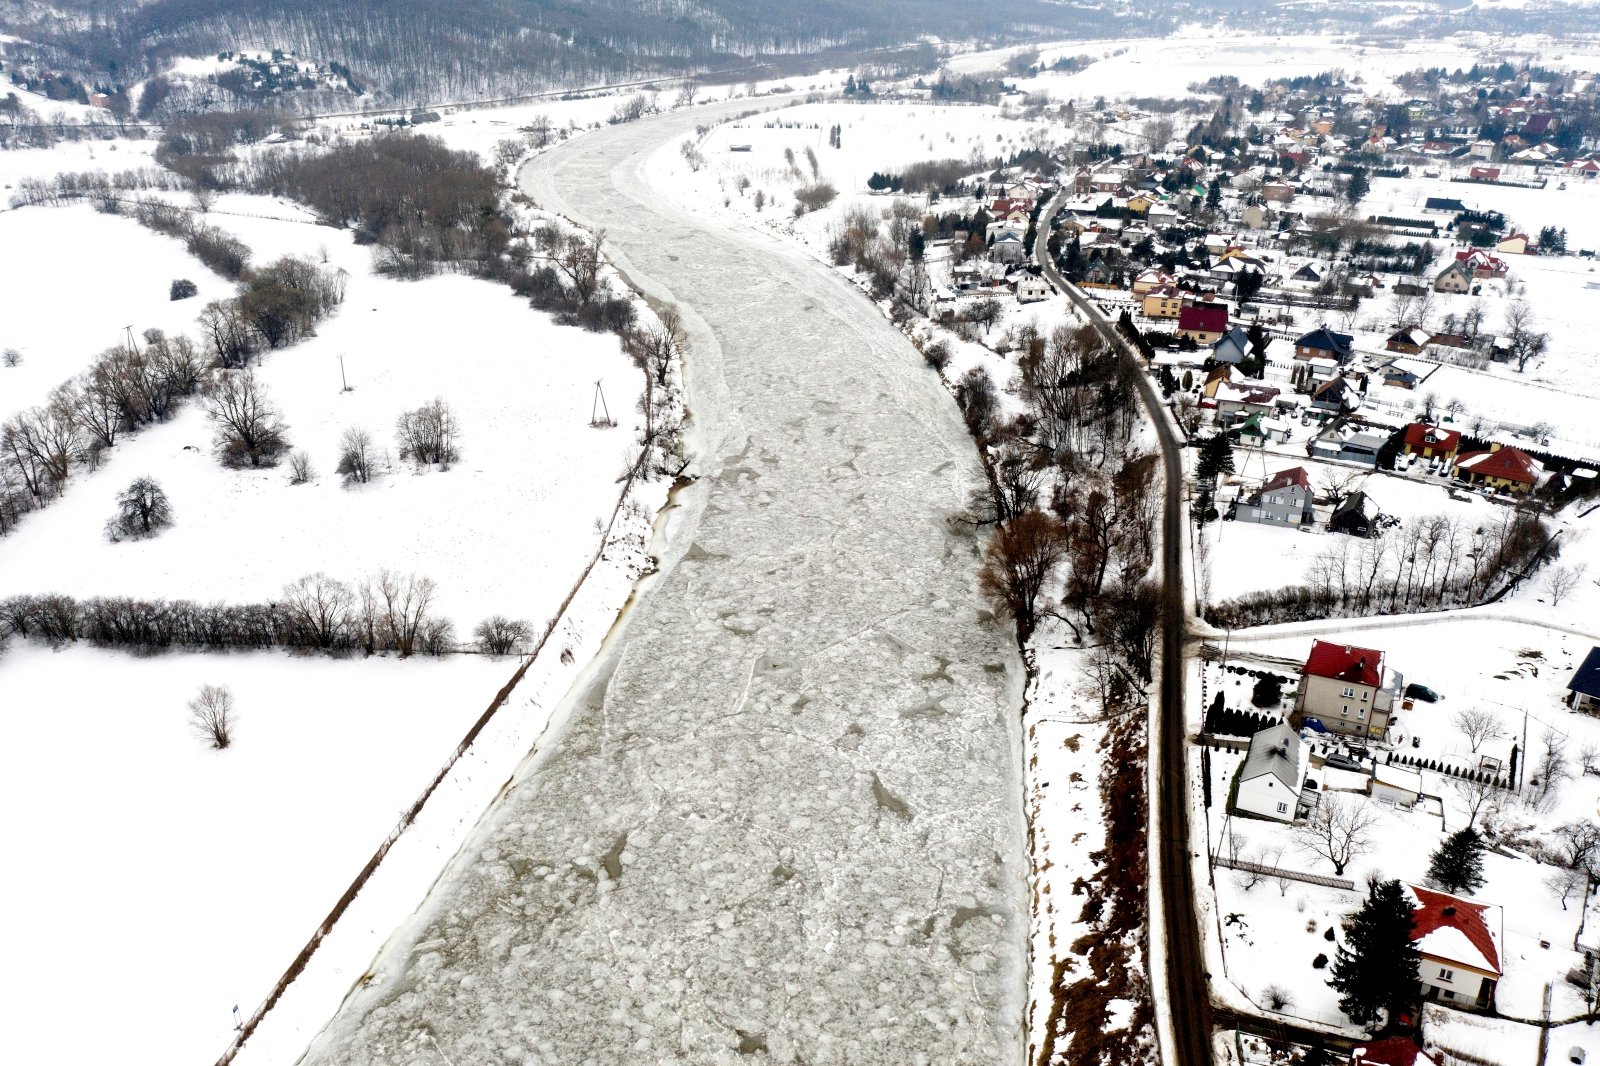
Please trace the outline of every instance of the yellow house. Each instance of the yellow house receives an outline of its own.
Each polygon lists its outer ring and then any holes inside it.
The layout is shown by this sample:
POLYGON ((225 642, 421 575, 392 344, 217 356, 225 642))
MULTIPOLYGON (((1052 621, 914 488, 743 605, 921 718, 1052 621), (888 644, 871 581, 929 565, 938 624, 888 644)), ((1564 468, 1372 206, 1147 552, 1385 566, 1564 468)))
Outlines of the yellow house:
POLYGON ((1149 318, 1175 319, 1180 317, 1184 306, 1184 298, 1180 290, 1170 286, 1162 286, 1149 291, 1144 295, 1142 303, 1143 314, 1149 318))
POLYGON ((1138 215, 1145 215, 1150 207, 1157 201, 1147 193, 1140 193, 1129 199, 1126 205, 1129 211, 1138 215))
POLYGON ((1483 451, 1462 455, 1456 460, 1455 471, 1457 478, 1467 483, 1488 487, 1494 490, 1518 494, 1530 493, 1537 484, 1542 468, 1538 462, 1521 450, 1513 447, 1492 443, 1489 451, 1483 451))

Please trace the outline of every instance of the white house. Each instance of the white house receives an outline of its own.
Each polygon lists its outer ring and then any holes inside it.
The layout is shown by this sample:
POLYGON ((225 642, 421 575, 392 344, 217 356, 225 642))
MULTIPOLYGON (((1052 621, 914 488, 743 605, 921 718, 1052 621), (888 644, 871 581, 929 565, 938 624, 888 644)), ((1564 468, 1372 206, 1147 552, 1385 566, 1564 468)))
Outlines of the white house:
POLYGON ((1414 908, 1412 938, 1420 953, 1421 993, 1425 999, 1464 1009, 1493 1009, 1496 987, 1503 973, 1503 910, 1499 905, 1475 902, 1460 897, 1406 883, 1405 887, 1414 908))
POLYGON ((1284 722, 1257 733, 1252 737, 1246 758, 1240 769, 1234 811, 1288 823, 1294 821, 1306 772, 1306 750, 1297 732, 1284 722))
POLYGON ((1017 280, 1015 293, 1018 301, 1023 303, 1040 301, 1049 297, 1053 291, 1051 285, 1042 278, 1027 275, 1017 280))

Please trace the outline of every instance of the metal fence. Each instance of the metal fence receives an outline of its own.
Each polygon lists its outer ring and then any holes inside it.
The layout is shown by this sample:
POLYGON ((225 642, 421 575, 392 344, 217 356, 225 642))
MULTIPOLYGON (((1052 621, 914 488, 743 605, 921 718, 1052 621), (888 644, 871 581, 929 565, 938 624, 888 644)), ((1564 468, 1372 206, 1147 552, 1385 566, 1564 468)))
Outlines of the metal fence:
POLYGON ((1355 891, 1355 884, 1349 879, 1314 874, 1275 867, 1241 859, 1236 860, 1220 854, 1215 859, 1216 866, 1254 873, 1349 891, 1355 891))

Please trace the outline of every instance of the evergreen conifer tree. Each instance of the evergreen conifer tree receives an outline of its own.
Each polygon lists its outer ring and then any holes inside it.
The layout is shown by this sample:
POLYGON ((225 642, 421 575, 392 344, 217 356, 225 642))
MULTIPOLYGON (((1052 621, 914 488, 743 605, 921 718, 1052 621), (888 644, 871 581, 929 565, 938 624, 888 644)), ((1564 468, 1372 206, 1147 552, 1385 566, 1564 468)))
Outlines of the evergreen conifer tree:
POLYGON ((1370 879, 1368 896, 1354 917, 1332 967, 1329 983, 1340 995, 1340 1009, 1358 1025, 1370 1025, 1385 1011, 1391 1021, 1420 995, 1419 951, 1411 938, 1414 918, 1411 902, 1399 881, 1370 879))
POLYGON ((1472 892, 1486 883, 1483 871, 1483 842, 1476 830, 1469 826, 1450 835, 1433 854, 1427 874, 1427 882, 1451 893, 1472 892))

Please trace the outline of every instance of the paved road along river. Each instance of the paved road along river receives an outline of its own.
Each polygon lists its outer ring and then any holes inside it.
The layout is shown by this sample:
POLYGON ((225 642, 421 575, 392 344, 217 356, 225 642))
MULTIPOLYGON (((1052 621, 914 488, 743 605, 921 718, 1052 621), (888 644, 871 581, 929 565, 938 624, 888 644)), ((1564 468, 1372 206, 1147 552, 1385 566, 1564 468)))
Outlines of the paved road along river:
POLYGON ((688 393, 699 443, 698 485, 683 495, 661 574, 566 709, 563 724, 489 810, 408 926, 397 932, 307 1056, 307 1063, 735 1063, 763 1050, 773 1062, 997 1065, 1022 1061, 1027 922, 1018 722, 1020 666, 1007 631, 990 621, 976 590, 977 541, 945 523, 982 477, 973 447, 948 396, 911 346, 844 280, 775 238, 695 219, 645 182, 645 160, 716 111, 701 109, 590 133, 532 162, 522 182, 538 201, 607 231, 607 249, 641 288, 680 305, 691 328, 688 393))

